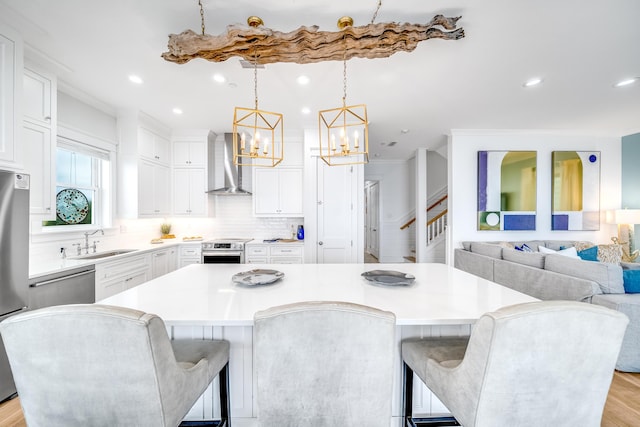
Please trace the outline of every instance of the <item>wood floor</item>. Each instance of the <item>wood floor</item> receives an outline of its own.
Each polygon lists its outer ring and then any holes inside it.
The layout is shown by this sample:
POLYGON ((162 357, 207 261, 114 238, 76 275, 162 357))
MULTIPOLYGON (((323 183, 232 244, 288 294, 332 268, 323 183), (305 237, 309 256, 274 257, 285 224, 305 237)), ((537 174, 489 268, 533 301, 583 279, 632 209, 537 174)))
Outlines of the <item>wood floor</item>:
MULTIPOLYGON (((636 374, 615 372, 604 411, 601 427, 640 427, 640 373, 636 374)), ((18 398, 6 402, 0 405, 0 427, 27 427, 23 417, 18 398)))

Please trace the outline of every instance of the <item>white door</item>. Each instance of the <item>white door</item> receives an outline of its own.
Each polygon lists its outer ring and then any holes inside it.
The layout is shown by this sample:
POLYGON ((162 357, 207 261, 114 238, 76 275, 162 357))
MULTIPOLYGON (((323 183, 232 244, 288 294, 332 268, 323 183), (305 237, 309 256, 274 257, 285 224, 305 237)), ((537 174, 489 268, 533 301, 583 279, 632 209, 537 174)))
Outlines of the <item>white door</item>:
POLYGON ((380 228, 379 219, 379 214, 380 210, 379 203, 379 183, 375 182, 370 186, 369 199, 369 203, 367 207, 369 210, 369 225, 370 229, 369 238, 369 252, 374 256, 379 259, 379 232, 380 228))
POLYGON ((317 263, 343 263, 356 262, 357 258, 353 255, 356 242, 357 231, 355 225, 354 210, 357 199, 354 192, 355 182, 355 174, 352 166, 327 166, 321 159, 317 157, 317 220, 318 224, 317 251, 317 263))

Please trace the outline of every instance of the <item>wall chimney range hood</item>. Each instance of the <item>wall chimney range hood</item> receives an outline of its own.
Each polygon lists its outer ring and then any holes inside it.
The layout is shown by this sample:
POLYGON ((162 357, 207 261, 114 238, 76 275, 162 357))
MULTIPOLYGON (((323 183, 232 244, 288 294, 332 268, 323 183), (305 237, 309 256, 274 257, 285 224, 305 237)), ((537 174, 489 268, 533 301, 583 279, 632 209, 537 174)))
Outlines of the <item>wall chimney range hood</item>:
MULTIPOLYGON (((251 168, 246 168, 243 175, 243 167, 235 165, 233 159, 233 133, 225 133, 222 147, 216 146, 214 142, 210 143, 208 151, 208 194, 232 196, 243 195, 241 196, 251 195, 251 192, 244 189, 242 181, 251 183, 251 168), (224 186, 216 188, 216 179, 217 172, 221 167, 224 172, 224 186)), ((243 160, 239 159, 240 163, 243 160)))

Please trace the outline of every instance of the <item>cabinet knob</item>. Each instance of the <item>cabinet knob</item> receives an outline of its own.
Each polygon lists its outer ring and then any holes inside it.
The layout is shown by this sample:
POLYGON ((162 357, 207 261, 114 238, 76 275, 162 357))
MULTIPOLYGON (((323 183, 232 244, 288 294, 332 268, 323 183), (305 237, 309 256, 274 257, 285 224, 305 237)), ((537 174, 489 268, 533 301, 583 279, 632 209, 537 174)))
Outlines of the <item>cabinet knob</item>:
POLYGON ((322 243, 324 242, 320 241, 319 240, 318 245, 322 246, 324 244, 322 243))

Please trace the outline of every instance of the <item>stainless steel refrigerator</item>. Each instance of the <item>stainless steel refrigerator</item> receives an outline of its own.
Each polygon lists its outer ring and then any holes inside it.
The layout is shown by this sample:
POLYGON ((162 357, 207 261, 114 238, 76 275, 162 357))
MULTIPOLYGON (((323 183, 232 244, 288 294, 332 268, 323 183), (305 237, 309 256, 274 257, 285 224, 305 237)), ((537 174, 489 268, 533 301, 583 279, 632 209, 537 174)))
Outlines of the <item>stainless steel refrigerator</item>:
MULTIPOLYGON (((0 321, 27 309, 29 245, 29 175, 0 170, 0 321)), ((3 343, 0 337, 0 402, 14 394, 16 390, 3 343)))

